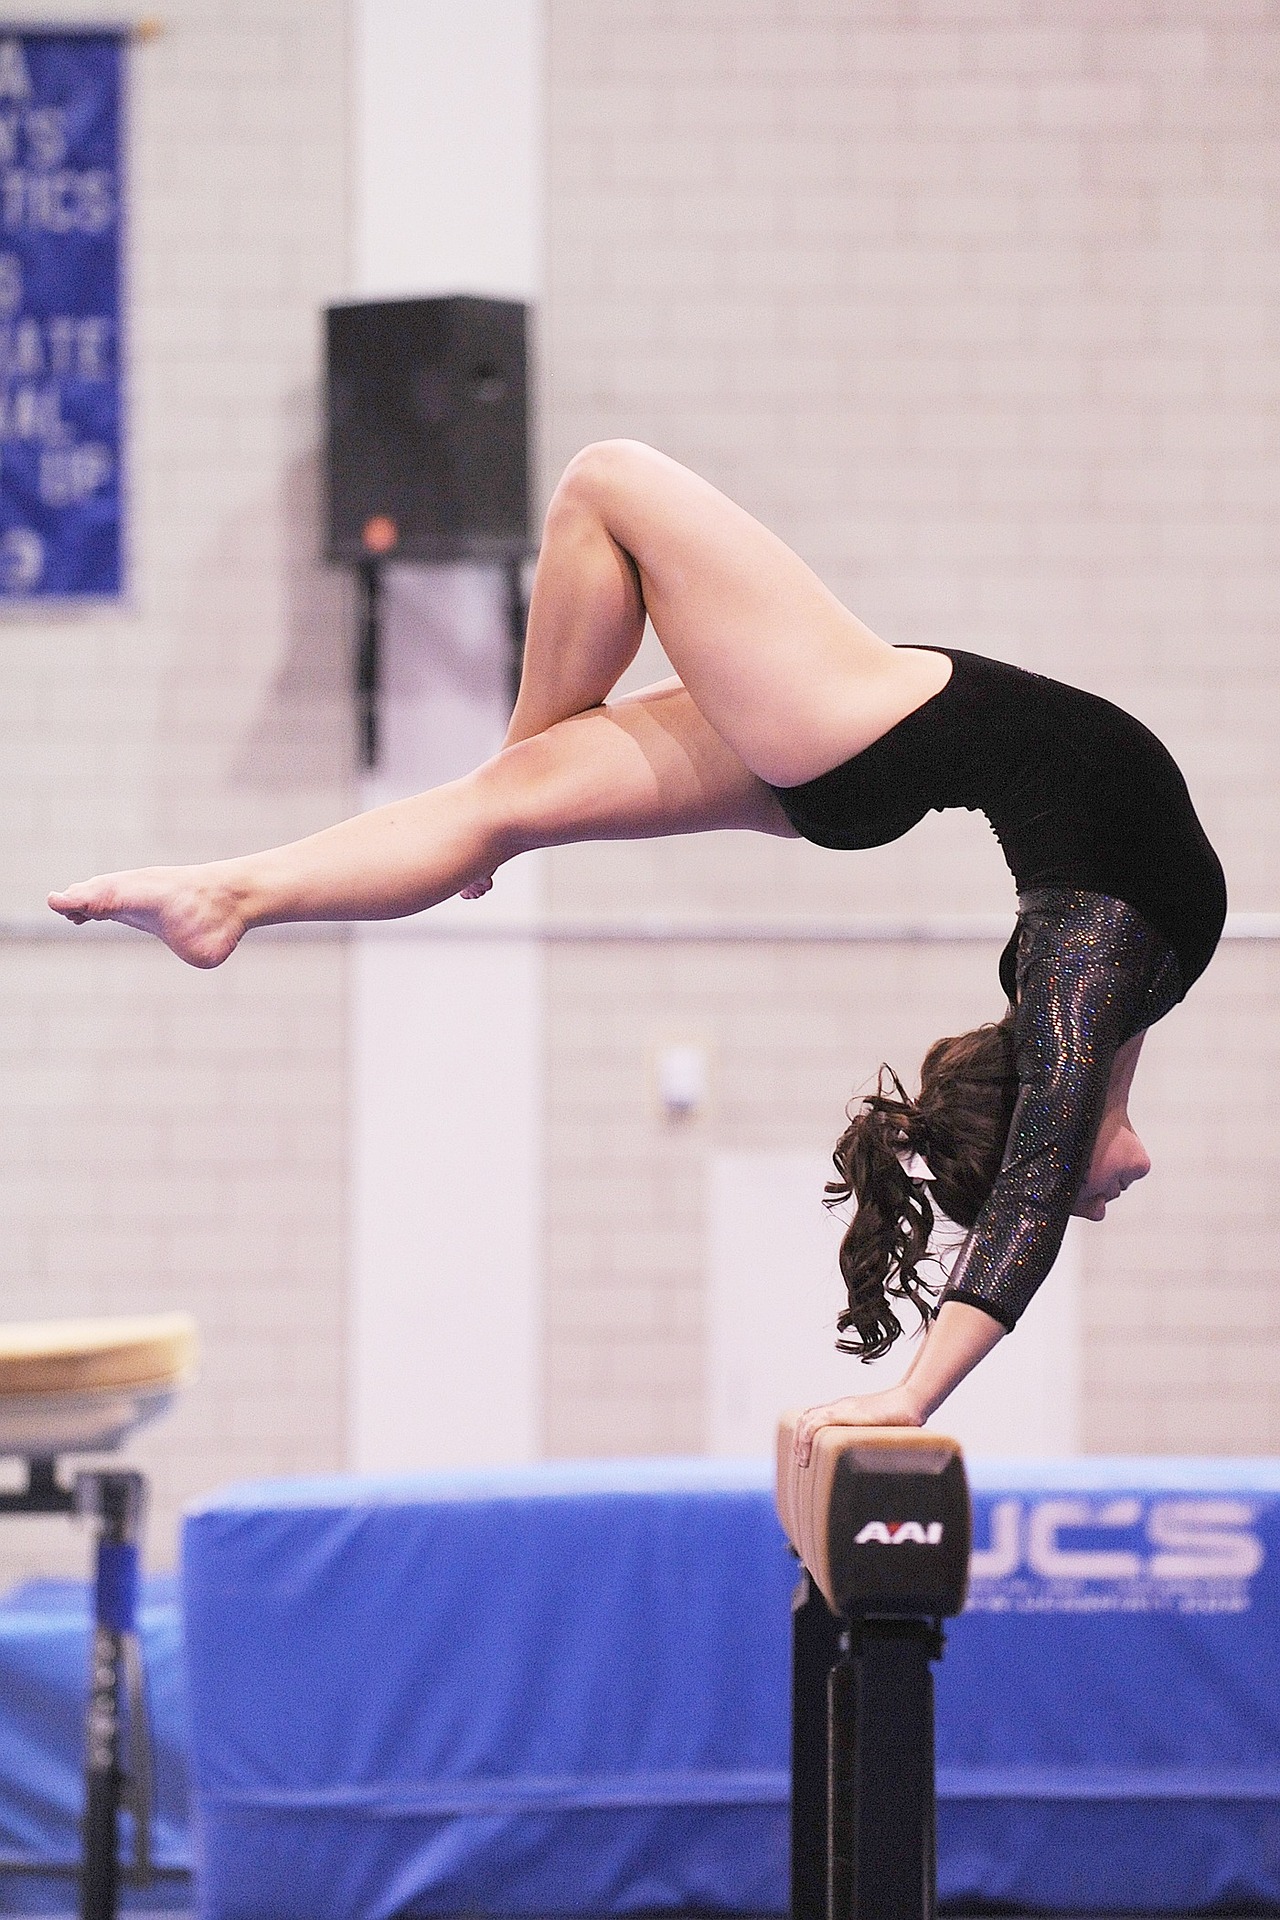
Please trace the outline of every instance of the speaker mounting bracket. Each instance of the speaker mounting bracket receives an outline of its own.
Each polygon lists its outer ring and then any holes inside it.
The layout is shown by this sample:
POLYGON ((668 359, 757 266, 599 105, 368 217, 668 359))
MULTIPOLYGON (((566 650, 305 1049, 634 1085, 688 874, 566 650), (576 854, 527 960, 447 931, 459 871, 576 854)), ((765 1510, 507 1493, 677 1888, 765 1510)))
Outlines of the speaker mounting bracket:
POLYGON ((361 763, 366 768, 374 768, 378 763, 379 731, 378 699, 381 673, 381 613, 383 580, 380 560, 371 558, 362 562, 357 570, 359 585, 360 606, 356 661, 357 723, 361 763))

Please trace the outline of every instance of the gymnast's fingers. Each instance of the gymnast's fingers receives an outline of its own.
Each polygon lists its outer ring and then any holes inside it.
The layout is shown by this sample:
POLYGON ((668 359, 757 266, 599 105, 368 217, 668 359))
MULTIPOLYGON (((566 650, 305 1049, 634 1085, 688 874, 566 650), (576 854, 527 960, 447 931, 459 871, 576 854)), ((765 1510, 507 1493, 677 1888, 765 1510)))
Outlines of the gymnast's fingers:
POLYGON ((814 1438, 821 1427, 831 1423, 829 1416, 833 1408, 825 1404, 806 1409, 796 1423, 793 1444, 798 1461, 801 1466, 809 1465, 814 1438))

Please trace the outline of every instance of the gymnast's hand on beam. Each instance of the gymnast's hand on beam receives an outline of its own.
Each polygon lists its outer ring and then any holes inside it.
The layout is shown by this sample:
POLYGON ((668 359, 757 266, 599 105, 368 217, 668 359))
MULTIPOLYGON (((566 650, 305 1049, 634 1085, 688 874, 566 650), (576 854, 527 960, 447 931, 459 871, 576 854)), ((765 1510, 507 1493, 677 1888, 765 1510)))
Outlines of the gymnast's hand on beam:
POLYGON ((113 921, 156 935, 181 959, 202 970, 218 966, 232 953, 246 929, 228 863, 211 863, 204 866, 147 868, 97 877, 48 896, 49 907, 77 926, 89 921, 113 921))
POLYGON ((805 1410, 796 1424, 793 1444, 800 1466, 808 1466, 814 1438, 821 1428, 828 1426, 920 1427, 925 1419, 921 1408, 904 1382, 890 1389, 861 1396, 851 1396, 805 1410))

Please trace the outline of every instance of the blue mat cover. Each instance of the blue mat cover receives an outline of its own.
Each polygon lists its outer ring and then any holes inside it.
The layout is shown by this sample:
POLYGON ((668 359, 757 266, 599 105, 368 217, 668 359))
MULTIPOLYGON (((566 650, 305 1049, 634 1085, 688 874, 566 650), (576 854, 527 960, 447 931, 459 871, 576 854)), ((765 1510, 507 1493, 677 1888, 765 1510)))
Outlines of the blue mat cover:
MULTIPOLYGON (((75 1907, 83 1791, 84 1717, 89 1656, 90 1592, 85 1582, 31 1581, 0 1598, 0 1913, 67 1912, 75 1907)), ((168 1871, 149 1889, 124 1892, 124 1909, 171 1909, 185 1903, 190 1862, 185 1684, 176 1582, 171 1578, 145 1581, 140 1599, 139 1626, 147 1671, 154 1741, 156 1802, 152 1841, 155 1864, 168 1871)), ((123 1821, 126 1852, 132 1844, 128 1818, 123 1821)))
MULTIPOLYGON (((398 1480, 318 1480, 243 1487, 208 1503, 187 1521, 184 1558, 201 1905, 209 1920, 385 1920, 397 1915, 635 1912, 655 1908, 779 1912, 787 1906, 788 1636, 794 1569, 775 1520, 766 1467, 663 1460, 398 1480)), ((978 1547, 971 1610, 953 1626, 938 1678, 941 1896, 951 1905, 1121 1912, 1280 1906, 1280 1469, 1267 1462, 1083 1461, 974 1471, 978 1547)))
MULTIPOLYGON (((634 1911, 648 1906, 779 1912, 786 1904, 788 1613, 794 1567, 780 1540, 764 1468, 665 1462, 383 1482, 340 1480, 245 1488, 211 1503, 189 1523, 190 1647, 204 1912, 221 1920, 370 1920, 398 1914, 634 1911)), ((973 1468, 978 1545, 969 1612, 952 1626, 938 1681, 941 1893, 952 1908, 1176 1911, 1280 1908, 1280 1474, 1269 1462, 1088 1461, 973 1468)), ((38 1581, 0 1601, 0 1862, 75 1864, 88 1616, 82 1585, 38 1581)), ((149 1582, 141 1615, 158 1749, 158 1860, 173 1872, 190 1865, 185 1776, 188 1743, 177 1598, 173 1583, 149 1582)), ((0 1870, 0 1912, 68 1911, 72 1882, 0 1870)), ((169 1878, 125 1903, 155 1910, 181 1904, 183 1887, 169 1878)))

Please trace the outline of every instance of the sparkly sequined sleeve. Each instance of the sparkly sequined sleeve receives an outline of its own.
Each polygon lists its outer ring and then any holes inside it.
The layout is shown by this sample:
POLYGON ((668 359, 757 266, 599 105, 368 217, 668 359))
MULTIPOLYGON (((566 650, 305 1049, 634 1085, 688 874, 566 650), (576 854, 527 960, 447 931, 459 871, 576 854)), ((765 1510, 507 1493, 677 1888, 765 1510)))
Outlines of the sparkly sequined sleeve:
POLYGON ((1087 1172, 1115 1055, 1125 1040, 1160 1016, 1180 993, 1176 964, 1163 940, 1132 909, 1105 896, 1063 889, 1042 889, 1019 914, 1015 1040, 1020 1090, 999 1177, 956 1263, 942 1297, 977 1306, 1011 1330, 1052 1265, 1061 1245, 1072 1205, 1087 1172))

